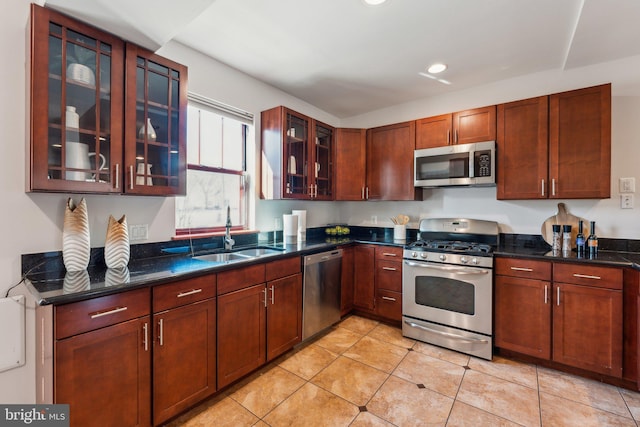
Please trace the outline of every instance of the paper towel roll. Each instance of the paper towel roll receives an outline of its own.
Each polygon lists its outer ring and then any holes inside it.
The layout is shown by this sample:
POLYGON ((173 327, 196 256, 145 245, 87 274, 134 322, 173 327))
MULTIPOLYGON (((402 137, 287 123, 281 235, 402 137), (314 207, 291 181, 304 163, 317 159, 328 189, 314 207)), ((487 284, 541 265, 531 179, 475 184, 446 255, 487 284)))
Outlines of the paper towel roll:
POLYGON ((306 240, 306 210, 292 210, 292 215, 298 216, 298 217, 297 240, 301 242, 306 240))
POLYGON ((298 216, 290 214, 283 214, 283 228, 284 242, 287 244, 291 244, 296 243, 297 239, 298 223, 298 216))

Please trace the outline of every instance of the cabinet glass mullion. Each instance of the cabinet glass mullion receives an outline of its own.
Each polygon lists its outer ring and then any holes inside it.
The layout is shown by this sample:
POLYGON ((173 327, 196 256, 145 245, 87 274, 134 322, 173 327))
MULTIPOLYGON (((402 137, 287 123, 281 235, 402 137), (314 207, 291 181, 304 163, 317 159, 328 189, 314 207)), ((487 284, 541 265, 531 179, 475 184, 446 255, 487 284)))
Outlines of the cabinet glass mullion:
POLYGON ((317 188, 317 197, 332 198, 332 193, 333 159, 332 160, 333 142, 333 132, 331 128, 318 124, 315 126, 315 177, 317 188))
POLYGON ((308 191, 308 143, 309 123, 306 119, 287 113, 286 150, 287 154, 286 177, 286 186, 285 193, 292 195, 306 195, 308 191))

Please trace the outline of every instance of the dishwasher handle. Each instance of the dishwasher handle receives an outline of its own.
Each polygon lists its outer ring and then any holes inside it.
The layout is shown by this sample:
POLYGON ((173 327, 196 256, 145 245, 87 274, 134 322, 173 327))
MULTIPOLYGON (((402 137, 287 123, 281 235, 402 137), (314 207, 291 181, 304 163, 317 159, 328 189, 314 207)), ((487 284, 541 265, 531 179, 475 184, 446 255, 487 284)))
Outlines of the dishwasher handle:
POLYGON ((304 256, 304 266, 316 264, 342 258, 343 250, 341 249, 338 249, 330 251, 304 256))

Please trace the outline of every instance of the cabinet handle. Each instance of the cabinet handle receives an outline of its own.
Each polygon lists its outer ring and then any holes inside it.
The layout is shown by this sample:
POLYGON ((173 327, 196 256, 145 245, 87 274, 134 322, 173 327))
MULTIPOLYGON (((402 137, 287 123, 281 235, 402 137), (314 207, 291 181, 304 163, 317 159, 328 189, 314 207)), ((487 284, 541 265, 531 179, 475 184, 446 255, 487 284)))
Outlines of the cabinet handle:
POLYGON ((148 351, 148 324, 146 321, 143 326, 143 338, 144 350, 145 352, 148 351))
POLYGON ((545 285, 544 290, 544 304, 547 304, 548 302, 548 285, 545 285))
POLYGON ((384 300, 391 301, 395 302, 396 300, 395 298, 384 296, 382 296, 383 301, 384 300))
POLYGON ((100 312, 96 312, 92 314, 90 314, 91 319, 93 319, 101 317, 118 313, 127 310, 128 307, 124 306, 125 307, 117 307, 113 309, 105 311, 100 312))
POLYGON ((511 270, 518 271, 529 272, 533 272, 533 270, 532 268, 514 267, 510 267, 511 270))
POLYGON ((361 199, 363 199, 364 201, 365 197, 365 187, 363 187, 365 186, 361 187, 361 199))
POLYGON ((130 179, 129 186, 132 191, 134 188, 134 172, 133 165, 130 165, 129 170, 130 174, 130 179))
POLYGON ((119 168, 119 163, 116 163, 115 166, 115 189, 119 189, 119 178, 120 170, 119 172, 120 166, 119 168))
POLYGON ((160 346, 163 346, 164 342, 163 341, 163 320, 162 317, 159 321, 158 325, 159 327, 159 338, 158 336, 160 346))
POLYGON ((396 268, 388 267, 383 267, 383 270, 392 271, 397 271, 397 269, 396 268))
POLYGON ((580 278, 588 279, 601 280, 601 278, 600 276, 590 275, 579 274, 575 273, 577 274, 573 274, 573 277, 580 278))
POLYGON ((449 128, 447 131, 447 145, 450 145, 451 143, 451 131, 449 128))
POLYGON ((454 133, 455 138, 454 143, 457 144, 458 142, 458 130, 456 129, 455 128, 454 133))
POLYGON ((555 196, 556 194, 556 181, 554 177, 552 180, 552 194, 550 195, 555 196))
POLYGON ((383 256, 390 256, 395 257, 398 256, 394 253, 383 253, 383 256))
POLYGON ((541 196, 544 197, 545 195, 545 180, 543 179, 541 179, 541 196))
POLYGON ((192 290, 178 293, 177 296, 179 298, 195 294, 202 292, 202 289, 194 289, 192 290))
POLYGON ((266 286, 263 290, 264 296, 264 307, 267 308, 267 291, 266 286))
POLYGON ((557 290, 557 306, 560 306, 560 288, 558 285, 557 290))
POLYGON ((271 304, 274 305, 275 299, 275 294, 274 285, 272 285, 270 289, 271 291, 271 304))
POLYGON ((369 198, 369 188, 370 187, 366 186, 366 196, 365 200, 368 200, 369 198))

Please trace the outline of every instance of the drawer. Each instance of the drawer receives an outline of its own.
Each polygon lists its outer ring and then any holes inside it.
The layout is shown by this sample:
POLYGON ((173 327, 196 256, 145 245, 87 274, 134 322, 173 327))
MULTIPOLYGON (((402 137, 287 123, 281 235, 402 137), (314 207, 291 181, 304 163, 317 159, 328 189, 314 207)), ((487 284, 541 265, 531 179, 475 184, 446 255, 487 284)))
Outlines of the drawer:
POLYGON ((623 282, 623 268, 596 266, 583 264, 559 263, 554 263, 553 270, 553 278, 554 282, 558 282, 574 284, 619 290, 622 290, 623 282))
POLYGON ((380 259, 376 261, 376 275, 375 282, 378 289, 384 289, 402 293, 402 263, 399 262, 380 259))
POLYGON ((394 292, 380 289, 376 293, 376 310, 377 314, 390 320, 401 321, 402 317, 402 294, 398 292, 394 292))
POLYGON ((220 295, 242 289, 265 282, 265 263, 218 273, 217 277, 217 294, 220 295))
POLYGON ((140 289, 59 306, 55 306, 55 333, 56 339, 60 339, 119 323, 139 317, 149 315, 150 311, 150 300, 149 287, 140 289))
POLYGON ((152 288, 153 300, 153 312, 155 313, 176 307, 211 298, 216 296, 216 275, 205 276, 189 279, 152 288))
POLYGON ((375 246, 375 259, 387 259, 391 260, 395 259, 396 260, 401 261, 403 253, 403 247, 379 246, 375 246))
POLYGON ((301 272, 301 261, 300 257, 297 256, 289 258, 273 261, 266 264, 266 281, 269 281, 283 277, 296 274, 301 272))
POLYGON ((547 281, 551 281, 551 271, 552 263, 547 261, 512 258, 496 258, 494 267, 496 275, 510 276, 517 277, 535 279, 547 281))

